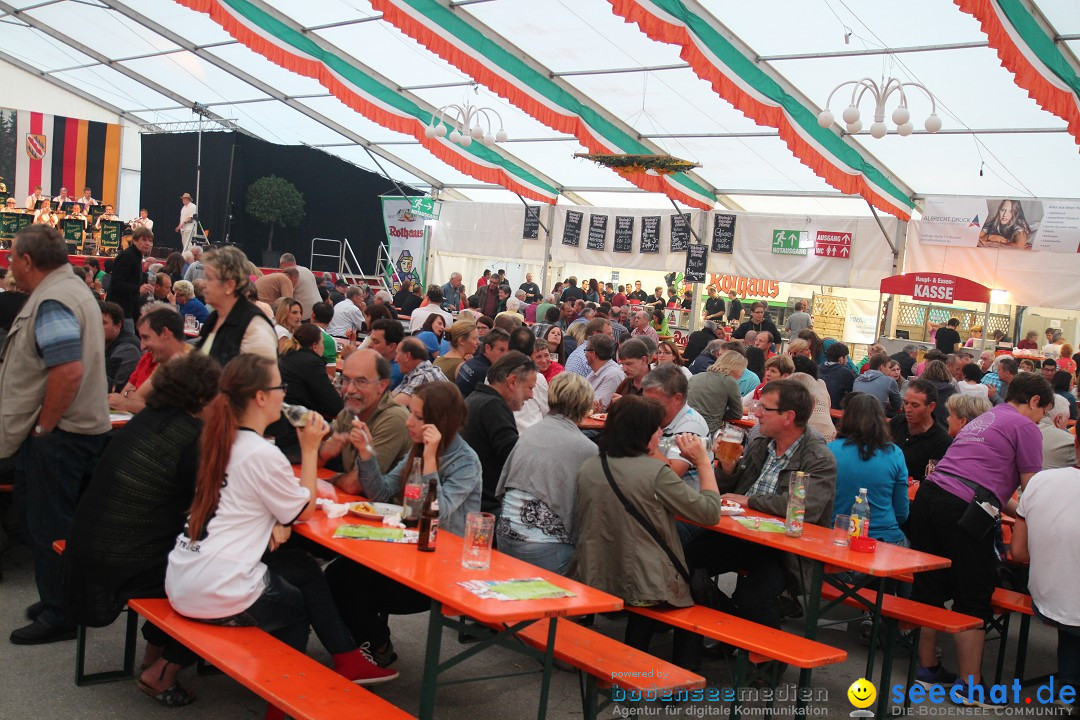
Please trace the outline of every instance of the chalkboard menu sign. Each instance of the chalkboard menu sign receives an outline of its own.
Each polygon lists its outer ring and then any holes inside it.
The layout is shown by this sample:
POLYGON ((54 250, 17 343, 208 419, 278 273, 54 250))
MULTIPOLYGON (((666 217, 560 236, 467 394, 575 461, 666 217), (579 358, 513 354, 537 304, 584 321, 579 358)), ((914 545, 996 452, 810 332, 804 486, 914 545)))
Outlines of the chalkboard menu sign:
POLYGON ((590 222, 587 241, 587 248, 591 250, 597 250, 602 251, 605 249, 606 231, 608 219, 608 215, 590 215, 590 222))
POLYGON ((614 232, 614 244, 613 251, 619 253, 632 253, 632 240, 634 228, 634 222, 635 218, 632 216, 616 216, 614 232))
POLYGON ((732 254, 734 244, 736 220, 736 216, 732 214, 714 214, 714 226, 712 240, 712 252, 726 254, 732 254))
POLYGON ((562 244, 575 247, 579 247, 580 236, 583 218, 583 213, 576 211, 567 211, 565 220, 562 244))
POLYGON ((671 253, 680 252, 685 252, 690 245, 691 234, 690 231, 690 218, 689 214, 671 215, 670 246, 671 253))
POLYGON ((705 283, 707 271, 708 246, 703 244, 693 244, 688 247, 684 276, 684 282, 689 283, 705 283))
POLYGON ((538 239, 540 206, 526 206, 525 209, 522 239, 538 239))
POLYGON ((659 253, 660 231, 661 216, 646 216, 641 218, 642 222, 640 245, 640 253, 659 253))

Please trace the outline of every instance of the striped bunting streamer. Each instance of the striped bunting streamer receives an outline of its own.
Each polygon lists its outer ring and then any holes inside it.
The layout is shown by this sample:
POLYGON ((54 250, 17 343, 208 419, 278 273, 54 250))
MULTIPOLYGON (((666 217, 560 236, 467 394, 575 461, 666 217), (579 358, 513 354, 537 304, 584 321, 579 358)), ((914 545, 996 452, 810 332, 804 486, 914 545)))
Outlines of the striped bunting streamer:
POLYGON ((426 138, 424 131, 432 116, 431 112, 400 91, 389 81, 352 61, 322 48, 315 41, 256 5, 245 0, 176 0, 180 5, 208 15, 239 42, 287 70, 315 79, 346 105, 383 127, 412 136, 436 157, 462 172, 483 182, 500 185, 525 197, 541 202, 554 203, 560 191, 503 155, 499 150, 475 142, 466 148, 442 138, 426 138))
POLYGON ((976 18, 988 39, 989 46, 995 50, 1003 66, 1014 75, 1016 81, 1040 107, 1064 120, 1076 143, 1080 144, 1080 75, 1024 3, 1014 0, 953 0, 960 9, 976 18))
POLYGON ((845 193, 861 195, 875 207, 906 221, 914 204, 911 198, 877 167, 861 149, 843 138, 832 128, 824 129, 817 125, 817 112, 784 90, 782 80, 742 52, 727 36, 727 31, 703 9, 692 9, 682 0, 609 0, 615 13, 628 22, 636 24, 650 39, 680 46, 682 59, 723 98, 759 125, 774 127, 796 157, 833 187, 845 193))
MULTIPOLYGON (((384 14, 382 18, 437 55, 548 127, 574 136, 593 153, 653 154, 653 150, 607 119, 600 110, 569 90, 541 67, 524 59, 521 52, 490 32, 484 33, 468 15, 454 10, 441 0, 370 0, 373 7, 384 14)), ((717 201, 712 192, 684 173, 661 176, 638 174, 624 178, 646 191, 662 193, 695 208, 711 210, 717 201)))

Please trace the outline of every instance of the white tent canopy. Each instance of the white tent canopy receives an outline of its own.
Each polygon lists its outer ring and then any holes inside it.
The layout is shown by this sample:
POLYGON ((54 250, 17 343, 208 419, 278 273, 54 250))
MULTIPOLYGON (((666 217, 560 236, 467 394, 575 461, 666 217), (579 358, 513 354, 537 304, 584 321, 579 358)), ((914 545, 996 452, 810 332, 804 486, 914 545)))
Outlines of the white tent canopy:
MULTIPOLYGON (((930 104, 916 91, 909 98, 916 134, 872 139, 865 130, 850 140, 912 195, 1064 196, 1080 188, 1080 155, 1063 119, 1041 109, 1004 69, 975 19, 948 2, 858 3, 842 0, 784 0, 763 4, 703 0, 700 5, 757 55, 758 65, 786 81, 811 104, 820 109, 832 88, 848 79, 890 77, 923 84, 935 94, 944 127, 936 136, 920 131, 930 104)), ((377 172, 373 154, 393 178, 435 191, 447 199, 519 202, 511 192, 450 167, 409 135, 384 128, 345 105, 315 80, 287 71, 239 43, 209 16, 163 0, 1 0, 0 5, 0 68, 8 78, 16 67, 78 94, 132 125, 163 128, 197 119, 190 108, 197 103, 223 122, 271 142, 310 145, 377 172)), ((718 196, 721 206, 759 212, 864 215, 870 211, 861 197, 843 197, 794 156, 773 128, 756 125, 696 76, 673 45, 656 42, 615 14, 609 1, 465 0, 446 4, 469 22, 487 29, 653 148, 702 164, 695 177, 718 196)), ((386 21, 364 0, 323 0, 315 4, 283 0, 254 0, 253 5, 279 15, 309 37, 343 50, 353 60, 376 71, 407 95, 432 109, 467 100, 497 109, 510 136, 503 153, 558 189, 560 202, 582 205, 671 208, 665 196, 642 192, 613 172, 571 156, 583 149, 575 137, 549 128, 470 78, 386 21)), ((1062 54, 1073 63, 1080 48, 1080 7, 1072 0, 1039 0, 1030 3, 1045 19, 1062 54)), ((1 106, 35 110, 35 97, 3 94, 1 106)), ((830 105, 838 117, 848 99, 843 91, 830 105)))

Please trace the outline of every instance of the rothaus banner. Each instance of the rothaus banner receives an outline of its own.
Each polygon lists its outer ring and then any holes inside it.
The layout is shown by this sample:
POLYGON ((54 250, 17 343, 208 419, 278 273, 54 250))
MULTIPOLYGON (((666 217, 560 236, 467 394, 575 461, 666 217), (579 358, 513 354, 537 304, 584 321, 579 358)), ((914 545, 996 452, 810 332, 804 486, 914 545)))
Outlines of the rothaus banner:
POLYGON ((1066 253, 1080 253, 1080 200, 1060 200, 1025 198, 998 197, 927 197, 922 218, 916 221, 920 244, 938 246, 1066 253))
POLYGON ((387 234, 390 262, 385 268, 380 269, 395 294, 405 280, 423 283, 425 275, 426 251, 424 218, 415 214, 408 199, 382 197, 382 213, 387 234))

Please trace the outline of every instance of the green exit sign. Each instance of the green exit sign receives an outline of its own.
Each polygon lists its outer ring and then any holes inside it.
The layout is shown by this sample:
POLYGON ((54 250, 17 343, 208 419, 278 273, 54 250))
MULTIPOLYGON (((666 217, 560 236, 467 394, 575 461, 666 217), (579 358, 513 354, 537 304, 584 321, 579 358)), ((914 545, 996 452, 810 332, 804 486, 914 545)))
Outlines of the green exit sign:
POLYGON ((441 211, 441 203, 435 201, 434 198, 425 196, 417 197, 414 196, 409 198, 413 213, 424 218, 435 220, 439 218, 441 211))
POLYGON ((810 245, 808 231, 773 229, 771 252, 773 254, 807 256, 810 245))

